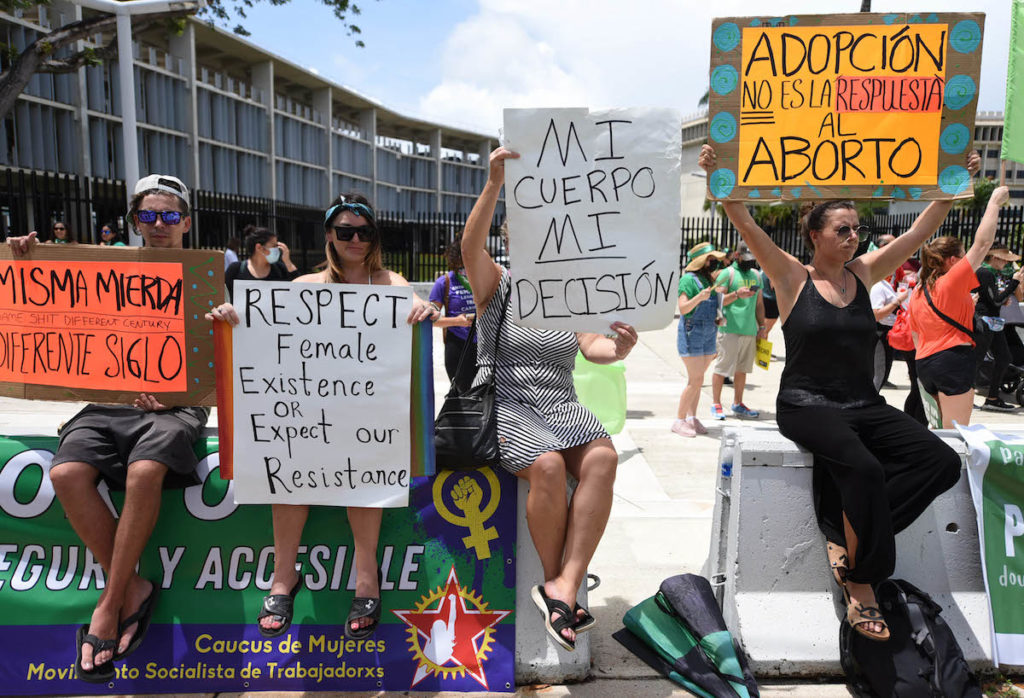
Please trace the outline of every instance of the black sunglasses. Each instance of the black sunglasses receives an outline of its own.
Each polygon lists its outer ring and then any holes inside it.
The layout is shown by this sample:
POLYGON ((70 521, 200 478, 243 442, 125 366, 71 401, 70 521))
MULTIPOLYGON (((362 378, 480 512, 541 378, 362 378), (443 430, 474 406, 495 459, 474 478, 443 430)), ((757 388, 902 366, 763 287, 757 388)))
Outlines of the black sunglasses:
POLYGON ((357 233, 360 241, 367 242, 376 238, 376 233, 375 229, 368 225, 358 226, 333 226, 336 237, 339 241, 347 242, 352 240, 357 233))
POLYGON ((156 222, 158 215, 165 225, 176 225, 181 222, 183 214, 178 211, 164 211, 140 210, 135 213, 140 223, 152 224, 156 222))
POLYGON ((848 225, 842 225, 837 230, 837 235, 841 238, 849 237, 855 231, 860 238, 868 235, 871 231, 868 225, 860 225, 854 228, 848 225))

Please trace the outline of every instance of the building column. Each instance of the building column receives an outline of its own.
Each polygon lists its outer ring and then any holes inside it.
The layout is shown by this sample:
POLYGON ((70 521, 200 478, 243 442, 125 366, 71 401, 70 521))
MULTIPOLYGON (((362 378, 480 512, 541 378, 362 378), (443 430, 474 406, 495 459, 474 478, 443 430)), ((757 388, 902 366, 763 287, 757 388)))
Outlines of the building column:
POLYGON ((377 129, 377 117, 375 109, 371 108, 361 112, 359 116, 359 123, 366 139, 370 145, 371 185, 370 189, 372 201, 376 205, 378 204, 377 187, 378 180, 377 157, 377 145, 376 141, 377 129))
POLYGON ((332 111, 333 98, 330 86, 314 91, 312 100, 314 109, 319 112, 324 120, 325 143, 327 148, 326 173, 324 181, 324 190, 320 199, 326 203, 334 199, 333 191, 334 153, 332 131, 333 116, 332 111))
MULTIPOLYGON (((189 102, 186 106, 186 130, 189 135, 189 149, 190 155, 187 172, 173 174, 182 178, 191 189, 193 206, 196 202, 195 192, 205 184, 200 181, 197 99, 197 70, 195 52, 195 31, 192 22, 187 22, 181 36, 171 35, 169 39, 169 51, 172 56, 182 59, 189 102)), ((199 244, 199 214, 192 210, 193 222, 189 235, 192 248, 197 248, 199 244)))
POLYGON ((265 106, 267 113, 267 153, 269 157, 269 164, 268 191, 264 192, 265 197, 272 200, 276 198, 277 189, 276 184, 276 157, 275 114, 274 99, 275 95, 274 84, 274 66, 270 60, 253 66, 251 71, 253 86, 261 92, 261 103, 265 106))
POLYGON ((434 158, 435 172, 435 212, 440 213, 443 211, 442 206, 442 175, 443 169, 441 153, 442 145, 442 132, 439 127, 431 133, 430 148, 434 158))

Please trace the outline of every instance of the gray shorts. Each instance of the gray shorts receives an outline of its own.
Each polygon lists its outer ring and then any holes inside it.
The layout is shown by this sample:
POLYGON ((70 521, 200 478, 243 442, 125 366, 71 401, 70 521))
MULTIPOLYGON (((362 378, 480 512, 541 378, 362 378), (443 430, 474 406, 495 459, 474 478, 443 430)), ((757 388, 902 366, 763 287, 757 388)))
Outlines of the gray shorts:
POLYGON ((200 483, 195 471, 199 461, 193 447, 208 419, 208 412, 202 407, 179 407, 159 412, 147 412, 131 407, 88 405, 65 424, 60 433, 60 442, 50 465, 68 462, 84 462, 95 468, 112 489, 124 490, 128 464, 142 460, 154 460, 166 466, 169 470, 164 483, 166 488, 180 488, 200 483))

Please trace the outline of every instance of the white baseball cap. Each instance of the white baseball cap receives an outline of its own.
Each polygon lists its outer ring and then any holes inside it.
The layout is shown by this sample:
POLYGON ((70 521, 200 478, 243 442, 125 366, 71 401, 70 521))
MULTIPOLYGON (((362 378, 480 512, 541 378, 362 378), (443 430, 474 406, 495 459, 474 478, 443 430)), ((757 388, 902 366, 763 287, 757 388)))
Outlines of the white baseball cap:
POLYGON ((173 176, 157 174, 151 174, 140 179, 135 186, 133 194, 137 194, 148 191, 157 190, 169 193, 180 197, 185 203, 187 207, 191 208, 189 193, 188 189, 181 180, 173 176))

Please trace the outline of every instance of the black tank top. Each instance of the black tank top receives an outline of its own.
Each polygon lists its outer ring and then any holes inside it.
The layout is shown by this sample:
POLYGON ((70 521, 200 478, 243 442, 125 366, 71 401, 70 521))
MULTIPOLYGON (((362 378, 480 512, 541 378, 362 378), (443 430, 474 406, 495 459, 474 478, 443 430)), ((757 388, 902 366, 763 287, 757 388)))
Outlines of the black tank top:
POLYGON ((821 296, 809 275, 783 327, 786 350, 786 364, 782 375, 777 403, 791 406, 817 406, 839 408, 855 408, 884 402, 873 384, 874 366, 873 350, 876 339, 876 324, 867 289, 855 274, 857 289, 854 299, 846 307, 838 308, 821 296))

